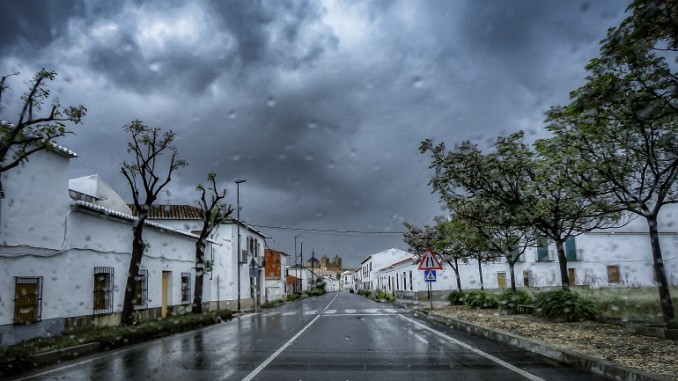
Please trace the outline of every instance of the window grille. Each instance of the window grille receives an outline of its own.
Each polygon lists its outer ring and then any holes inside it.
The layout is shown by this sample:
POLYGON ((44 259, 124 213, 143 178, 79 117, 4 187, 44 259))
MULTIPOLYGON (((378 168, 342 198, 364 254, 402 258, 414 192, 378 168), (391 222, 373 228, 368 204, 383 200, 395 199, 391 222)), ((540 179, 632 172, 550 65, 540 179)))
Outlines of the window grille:
POLYGON ((93 277, 94 281, 93 294, 93 315, 100 315, 109 314, 113 312, 114 268, 110 267, 95 267, 93 277))
POLYGON ((188 304, 190 303, 191 293, 191 274, 189 273, 181 273, 181 298, 182 304, 188 304))
POLYGON ((135 278, 134 294, 134 298, 133 302, 135 310, 148 309, 148 270, 139 270, 139 274, 135 278))
POLYGON ((14 324, 28 324, 41 321, 42 282, 42 277, 15 277, 14 320, 14 324))

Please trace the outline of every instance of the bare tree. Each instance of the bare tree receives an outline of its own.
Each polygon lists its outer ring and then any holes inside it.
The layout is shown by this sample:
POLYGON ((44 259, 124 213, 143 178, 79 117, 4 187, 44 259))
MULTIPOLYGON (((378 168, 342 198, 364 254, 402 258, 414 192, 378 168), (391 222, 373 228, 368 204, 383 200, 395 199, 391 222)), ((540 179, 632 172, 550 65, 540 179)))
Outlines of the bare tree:
POLYGON ((178 159, 177 149, 172 145, 175 135, 171 130, 162 134, 158 128, 150 128, 141 121, 136 120, 123 128, 130 133, 132 139, 128 146, 128 152, 134 154, 135 158, 133 162, 126 162, 122 164, 121 170, 131 189, 135 210, 137 217, 133 226, 133 233, 132 256, 130 262, 124 297, 121 321, 121 325, 130 325, 134 323, 133 318, 134 307, 137 297, 135 290, 135 283, 138 276, 143 254, 148 248, 143 238, 143 230, 145 223, 149 216, 150 208, 157 199, 160 192, 171 180, 171 176, 174 171, 187 165, 186 161, 178 159), (162 161, 162 156, 166 153, 170 154, 169 161, 162 161), (160 172, 166 173, 162 178, 160 172))
MULTIPOLYGON (((22 98, 23 104, 18 116, 18 121, 13 124, 4 120, 0 121, 0 173, 7 171, 27 160, 30 155, 42 150, 52 150, 55 146, 55 139, 71 133, 66 127, 66 123, 71 122, 79 125, 87 110, 83 105, 75 106, 61 107, 57 100, 52 103, 49 111, 43 115, 38 115, 44 104, 50 99, 50 93, 46 86, 46 81, 53 81, 57 73, 43 69, 35 74, 28 91, 22 98)), ((15 73, 0 78, 0 105, 9 87, 6 83, 9 77, 19 73, 15 73)), ((2 188, 0 184, 0 197, 2 194, 2 188)))
POLYGON ((221 202, 225 197, 227 193, 226 188, 219 192, 216 182, 216 175, 213 171, 208 174, 209 187, 205 188, 201 183, 196 187, 201 196, 198 202, 203 218, 203 226, 199 234, 199 238, 196 244, 196 267, 195 292, 192 309, 192 312, 196 314, 202 313, 202 299, 205 265, 205 250, 208 238, 217 226, 223 222, 233 211, 232 206, 221 202))

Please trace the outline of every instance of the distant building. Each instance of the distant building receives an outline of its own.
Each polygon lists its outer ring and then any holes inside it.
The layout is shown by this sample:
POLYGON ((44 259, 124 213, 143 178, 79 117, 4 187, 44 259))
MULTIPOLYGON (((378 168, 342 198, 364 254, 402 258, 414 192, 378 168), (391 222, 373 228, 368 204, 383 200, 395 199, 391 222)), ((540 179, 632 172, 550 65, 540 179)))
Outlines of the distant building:
POLYGON ((264 271, 265 275, 265 300, 270 301, 282 299, 284 300, 287 292, 286 281, 286 263, 288 255, 280 251, 269 249, 265 249, 265 267, 264 271))

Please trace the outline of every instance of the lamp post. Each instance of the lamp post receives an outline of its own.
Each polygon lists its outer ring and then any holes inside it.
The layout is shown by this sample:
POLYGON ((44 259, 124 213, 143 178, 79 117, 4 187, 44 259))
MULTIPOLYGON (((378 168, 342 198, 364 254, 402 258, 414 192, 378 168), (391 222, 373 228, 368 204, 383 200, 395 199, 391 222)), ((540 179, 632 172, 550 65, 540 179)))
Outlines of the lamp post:
POLYGON ((240 224, 240 213, 239 196, 239 192, 240 184, 247 181, 244 179, 239 179, 235 181, 236 185, 237 193, 237 251, 236 255, 237 263, 237 294, 237 310, 240 311, 241 309, 241 278, 240 274, 241 270, 241 247, 240 224))

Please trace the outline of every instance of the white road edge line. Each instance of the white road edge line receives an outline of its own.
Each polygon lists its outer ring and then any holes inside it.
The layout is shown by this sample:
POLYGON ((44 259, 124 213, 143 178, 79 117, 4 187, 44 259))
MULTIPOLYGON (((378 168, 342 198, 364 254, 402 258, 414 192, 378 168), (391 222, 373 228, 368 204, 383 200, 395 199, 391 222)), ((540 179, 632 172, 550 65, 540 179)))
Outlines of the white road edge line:
POLYGON ((445 334, 416 321, 402 315, 397 315, 402 318, 435 334, 444 338, 475 353, 488 359, 532 381, 545 381, 545 380, 511 364, 465 343, 455 339, 445 334))
MULTIPOLYGON (((310 327, 315 321, 319 319, 321 315, 317 315, 312 321, 303 328, 289 340, 284 344, 270 356, 256 368, 244 378, 243 377, 242 381, 249 381, 256 377, 259 373, 288 347, 310 327)), ((323 310, 327 310, 337 297, 337 294, 323 310)))

